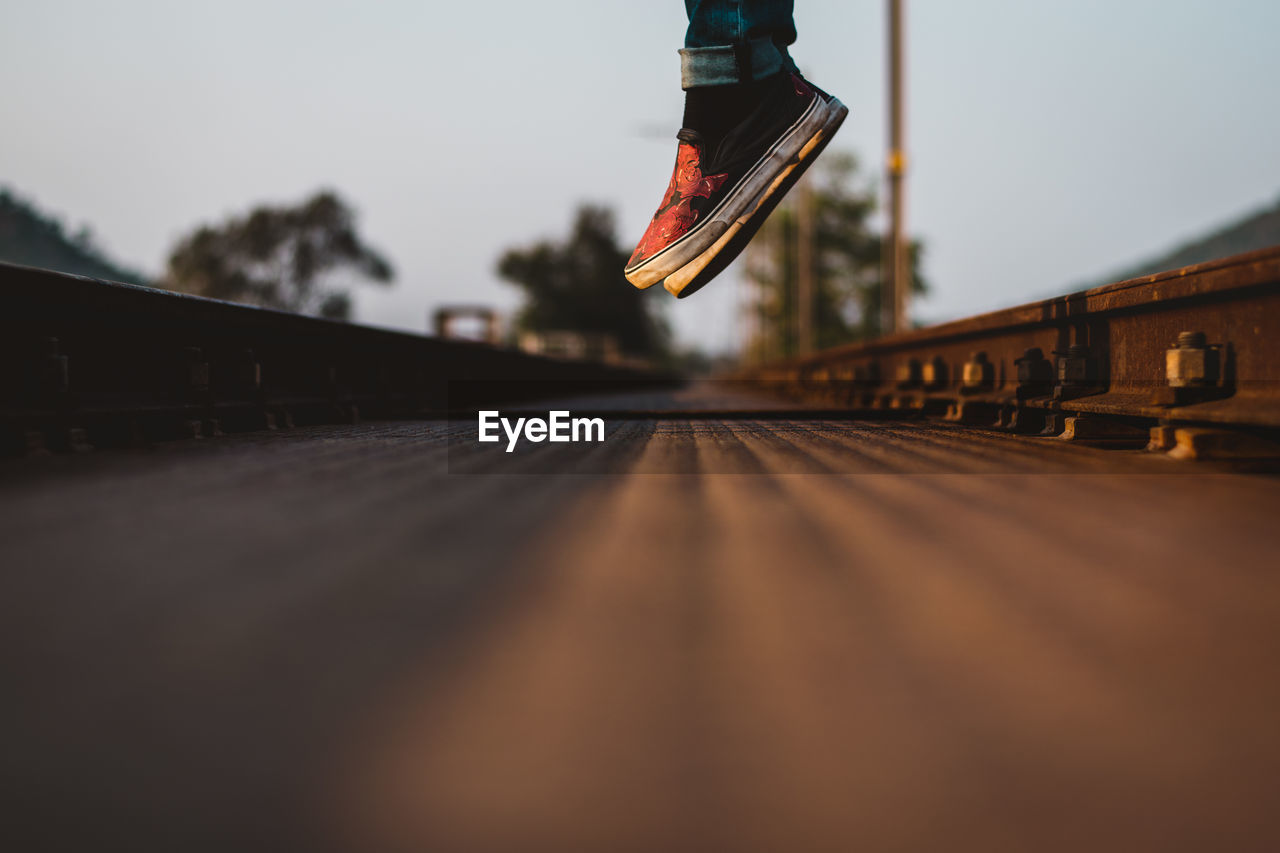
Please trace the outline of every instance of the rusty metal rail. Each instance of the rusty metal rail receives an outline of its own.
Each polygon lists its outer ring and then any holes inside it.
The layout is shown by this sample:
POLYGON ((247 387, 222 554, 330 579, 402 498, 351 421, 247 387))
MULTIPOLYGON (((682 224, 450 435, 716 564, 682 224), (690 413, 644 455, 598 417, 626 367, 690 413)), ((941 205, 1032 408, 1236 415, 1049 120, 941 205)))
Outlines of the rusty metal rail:
MULTIPOLYGON (((674 380, 673 376, 613 366, 545 358, 473 343, 443 340, 322 320, 34 269, 0 265, 0 452, 119 443, 287 425, 429 415, 568 392, 583 393, 674 380)), ((941 415, 956 421, 1017 432, 1096 440, 1143 441, 1185 455, 1280 456, 1279 451, 1254 439, 1274 439, 1280 426, 1280 247, 1219 260, 743 371, 735 378, 834 413, 941 415)))
POLYGON ((130 443, 308 423, 350 422, 364 418, 412 417, 491 402, 518 400, 572 388, 575 392, 671 379, 663 374, 610 365, 547 358, 477 343, 440 339, 324 320, 24 267, 0 265, 0 453, 130 443))
POLYGON ((1102 438, 1151 433, 1152 442, 1166 450, 1182 440, 1189 452, 1222 440, 1197 426, 1272 430, 1280 425, 1280 246, 935 326, 865 344, 850 345, 741 372, 737 377, 807 401, 866 410, 896 410, 942 414, 954 420, 1020 432, 1102 438))

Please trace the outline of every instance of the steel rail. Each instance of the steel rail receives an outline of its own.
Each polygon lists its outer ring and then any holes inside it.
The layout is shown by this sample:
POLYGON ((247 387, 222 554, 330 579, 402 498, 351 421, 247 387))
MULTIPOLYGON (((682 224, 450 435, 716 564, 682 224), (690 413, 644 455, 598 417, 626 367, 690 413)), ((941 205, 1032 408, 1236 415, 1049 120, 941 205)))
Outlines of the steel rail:
POLYGON ((1071 425, 1067 417, 1127 419, 1136 426, 1216 425, 1270 429, 1280 427, 1280 246, 1083 291, 745 370, 732 377, 807 401, 872 411, 885 409, 944 414, 955 420, 1026 432, 1060 433, 1071 425))
POLYGON ((435 338, 327 320, 37 269, 0 263, 0 452, 85 447, 287 426, 296 423, 350 422, 363 418, 419 417, 486 404, 672 380, 670 374, 621 366, 543 357, 479 343, 435 338))

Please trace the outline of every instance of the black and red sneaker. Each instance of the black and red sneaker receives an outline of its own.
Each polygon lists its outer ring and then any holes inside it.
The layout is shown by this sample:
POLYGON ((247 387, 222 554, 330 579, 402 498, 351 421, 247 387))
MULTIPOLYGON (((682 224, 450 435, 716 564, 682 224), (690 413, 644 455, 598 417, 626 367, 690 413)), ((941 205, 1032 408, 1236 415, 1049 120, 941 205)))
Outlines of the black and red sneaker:
POLYGON ((661 282, 674 296, 688 295, 701 287, 738 255, 770 212, 820 152, 843 121, 848 111, 838 100, 813 87, 798 75, 782 73, 762 87, 759 105, 708 152, 702 134, 688 128, 680 130, 676 167, 663 201, 627 265, 624 274, 639 289, 661 282))

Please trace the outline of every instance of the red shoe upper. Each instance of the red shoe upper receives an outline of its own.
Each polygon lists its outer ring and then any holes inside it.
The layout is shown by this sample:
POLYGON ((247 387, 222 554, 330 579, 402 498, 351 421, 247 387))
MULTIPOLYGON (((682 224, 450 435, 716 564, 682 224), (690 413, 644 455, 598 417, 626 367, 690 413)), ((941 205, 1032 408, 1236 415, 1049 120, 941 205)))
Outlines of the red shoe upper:
POLYGON ((675 169, 662 203, 627 264, 628 268, 647 259, 683 237, 693 226, 700 214, 691 207, 694 198, 708 198, 721 187, 728 178, 728 173, 703 177, 701 166, 702 145, 681 140, 678 149, 675 169))

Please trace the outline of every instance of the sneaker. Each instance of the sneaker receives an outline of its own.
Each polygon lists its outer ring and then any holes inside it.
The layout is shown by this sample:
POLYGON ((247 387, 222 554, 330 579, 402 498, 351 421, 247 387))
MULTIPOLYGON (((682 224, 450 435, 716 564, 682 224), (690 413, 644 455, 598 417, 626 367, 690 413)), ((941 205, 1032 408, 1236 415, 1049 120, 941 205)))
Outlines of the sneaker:
POLYGON ((664 199, 623 272, 638 289, 661 282, 672 295, 685 296, 699 289, 741 252, 771 211, 827 143, 847 114, 845 105, 793 74, 781 73, 762 87, 760 104, 709 152, 700 132, 686 128, 679 131, 676 168, 664 199))
POLYGON ((811 151, 804 153, 801 161, 771 190, 745 223, 737 225, 736 232, 728 235, 728 239, 719 250, 713 245, 710 259, 704 263, 701 258, 665 279, 664 287, 678 298, 685 298, 698 291, 732 263, 751 241, 778 204, 798 181, 808 167, 823 151, 848 114, 848 109, 842 102, 810 83, 811 87, 826 101, 830 111, 828 121, 822 130, 818 141, 811 151))

